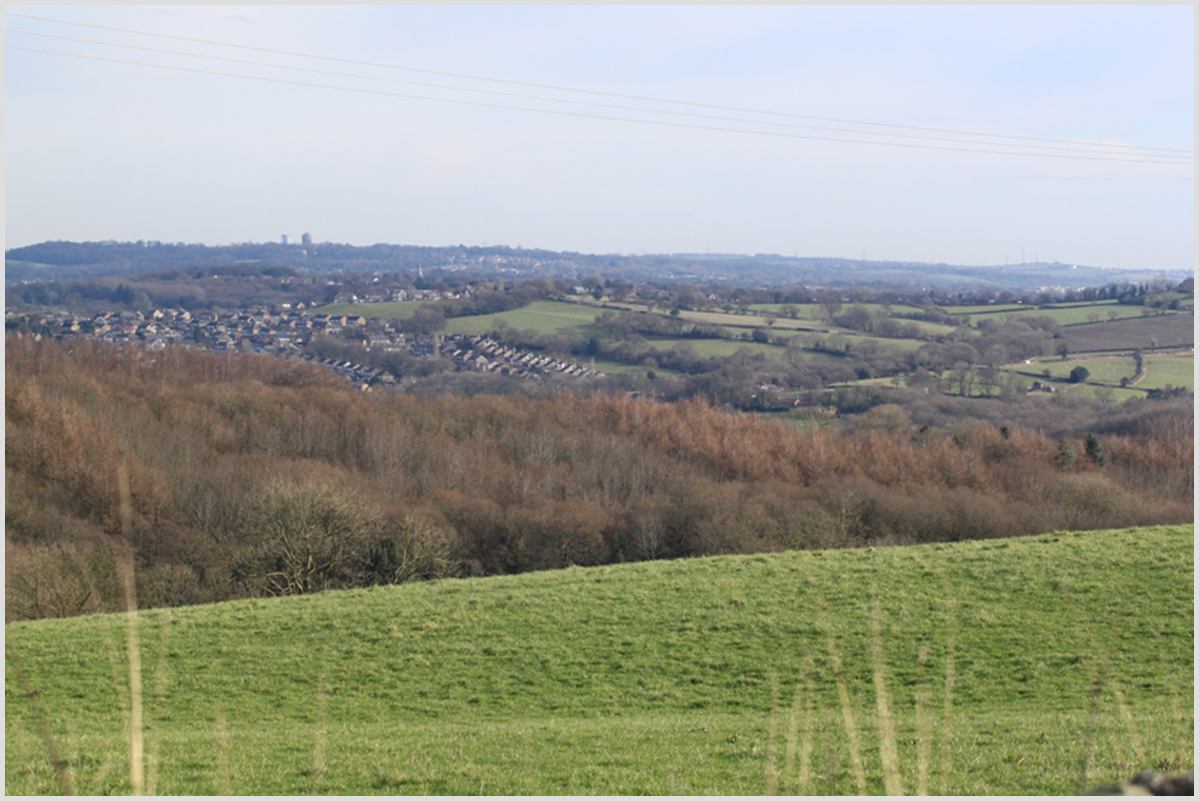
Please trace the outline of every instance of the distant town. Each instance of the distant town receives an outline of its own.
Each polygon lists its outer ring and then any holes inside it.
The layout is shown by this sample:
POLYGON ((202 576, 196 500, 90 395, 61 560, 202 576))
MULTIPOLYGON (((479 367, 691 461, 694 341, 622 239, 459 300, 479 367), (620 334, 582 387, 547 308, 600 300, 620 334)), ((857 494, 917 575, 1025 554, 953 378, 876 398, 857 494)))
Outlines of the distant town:
MULTIPOLYGON (((602 377, 602 373, 590 368, 498 343, 485 336, 426 334, 413 335, 397 330, 397 320, 387 318, 369 319, 359 315, 310 313, 302 309, 271 310, 258 305, 236 312, 189 311, 180 309, 157 309, 147 314, 139 311, 106 312, 90 316, 64 312, 19 313, 6 310, 6 328, 27 330, 36 339, 50 337, 61 340, 86 339, 119 344, 135 343, 157 352, 170 346, 218 351, 269 352, 281 357, 302 359, 322 363, 365 390, 375 385, 393 386, 401 381, 394 373, 346 359, 321 358, 303 350, 316 335, 344 338, 347 342, 356 342, 368 353, 406 353, 423 358, 440 357, 452 361, 456 368, 536 381, 549 374, 570 378, 602 377)), ((421 300, 439 300, 440 292, 417 290, 421 300)))

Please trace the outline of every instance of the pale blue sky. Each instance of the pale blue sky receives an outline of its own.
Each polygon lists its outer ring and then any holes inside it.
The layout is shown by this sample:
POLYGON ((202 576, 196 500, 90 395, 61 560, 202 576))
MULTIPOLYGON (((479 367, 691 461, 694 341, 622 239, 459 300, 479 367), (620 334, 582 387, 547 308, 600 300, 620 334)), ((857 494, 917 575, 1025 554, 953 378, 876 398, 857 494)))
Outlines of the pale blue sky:
MULTIPOLYGON (((6 248, 47 240, 149 239, 210 243, 277 240, 284 233, 353 244, 509 244, 588 252, 756 252, 987 264, 1035 258, 1122 268, 1193 269, 1193 153, 1179 166, 911 149, 644 125, 334 91, 17 51, 19 46, 294 80, 627 117, 635 112, 564 106, 201 60, 29 36, 24 31, 520 93, 537 90, 263 54, 8 17, 6 21, 6 248)), ((598 91, 901 125, 1191 150, 1194 142, 1194 7, 419 7, 7 6, 9 12, 288 51, 598 91)), ((675 122, 761 130, 761 125, 673 117, 675 122)), ((629 105, 630 101, 557 92, 553 96, 629 105)), ((790 128, 791 133, 845 138, 846 134, 790 128)), ((671 107, 677 110, 737 117, 733 112, 671 107)))

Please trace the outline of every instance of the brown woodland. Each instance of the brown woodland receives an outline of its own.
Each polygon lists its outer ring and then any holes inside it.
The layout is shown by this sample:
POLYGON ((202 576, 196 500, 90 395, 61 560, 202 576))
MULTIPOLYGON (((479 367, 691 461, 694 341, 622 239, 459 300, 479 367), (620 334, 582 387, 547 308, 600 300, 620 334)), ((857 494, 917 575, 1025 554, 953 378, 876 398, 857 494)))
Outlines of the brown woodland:
POLYGON ((855 547, 1025 535, 1059 529, 1086 529, 1193 521, 1193 402, 1168 401, 1126 422, 1121 432, 1053 439, 1032 431, 973 422, 945 431, 915 428, 898 407, 874 409, 849 428, 796 429, 749 414, 732 414, 701 401, 665 403, 622 395, 557 395, 547 398, 358 393, 325 368, 262 356, 169 349, 158 353, 89 342, 63 343, 7 337, 5 370, 6 620, 117 610, 123 601, 117 560, 133 559, 141 606, 178 605, 451 576, 480 575, 637 560, 811 548, 855 547))

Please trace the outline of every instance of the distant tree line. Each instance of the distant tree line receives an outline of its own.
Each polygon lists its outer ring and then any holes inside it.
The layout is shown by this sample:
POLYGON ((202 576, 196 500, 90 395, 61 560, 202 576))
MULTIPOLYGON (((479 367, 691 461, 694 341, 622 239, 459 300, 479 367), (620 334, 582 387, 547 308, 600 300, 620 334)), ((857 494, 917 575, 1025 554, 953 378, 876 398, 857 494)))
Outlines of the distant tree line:
MULTIPOLYGON (((303 244, 243 243, 219 246, 151 241, 125 242, 76 242, 54 241, 6 251, 6 283, 56 279, 121 276, 172 269, 252 263, 278 264, 325 273, 403 274, 410 281, 422 272, 429 278, 469 274, 472 279, 555 277, 573 281, 600 274, 605 281, 711 284, 714 288, 736 282, 764 287, 805 284, 845 288, 888 287, 914 294, 913 286, 938 305, 968 302, 1047 302, 1063 299, 1063 292, 1025 289, 1077 281, 1079 275, 1104 276, 1086 268, 1081 272, 1059 263, 1020 270, 884 261, 869 262, 834 258, 787 257, 772 253, 749 256, 730 254, 587 254, 498 246, 470 247, 465 245, 428 247, 380 243, 368 246, 321 242, 303 244)), ((1115 298, 1106 287, 1101 298, 1115 298)))

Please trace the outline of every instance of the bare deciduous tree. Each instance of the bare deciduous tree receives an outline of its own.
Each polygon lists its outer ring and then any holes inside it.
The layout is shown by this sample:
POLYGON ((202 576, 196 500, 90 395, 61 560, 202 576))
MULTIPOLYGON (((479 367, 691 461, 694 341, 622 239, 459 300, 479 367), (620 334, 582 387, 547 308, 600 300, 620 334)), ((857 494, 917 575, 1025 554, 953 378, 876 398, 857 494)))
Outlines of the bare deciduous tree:
POLYGON ((268 484, 249 517, 250 536, 259 543, 249 564, 245 565, 247 575, 262 592, 273 595, 303 594, 348 584, 354 570, 354 561, 366 542, 376 537, 381 529, 381 517, 358 493, 313 479, 300 481, 280 480, 268 484))

